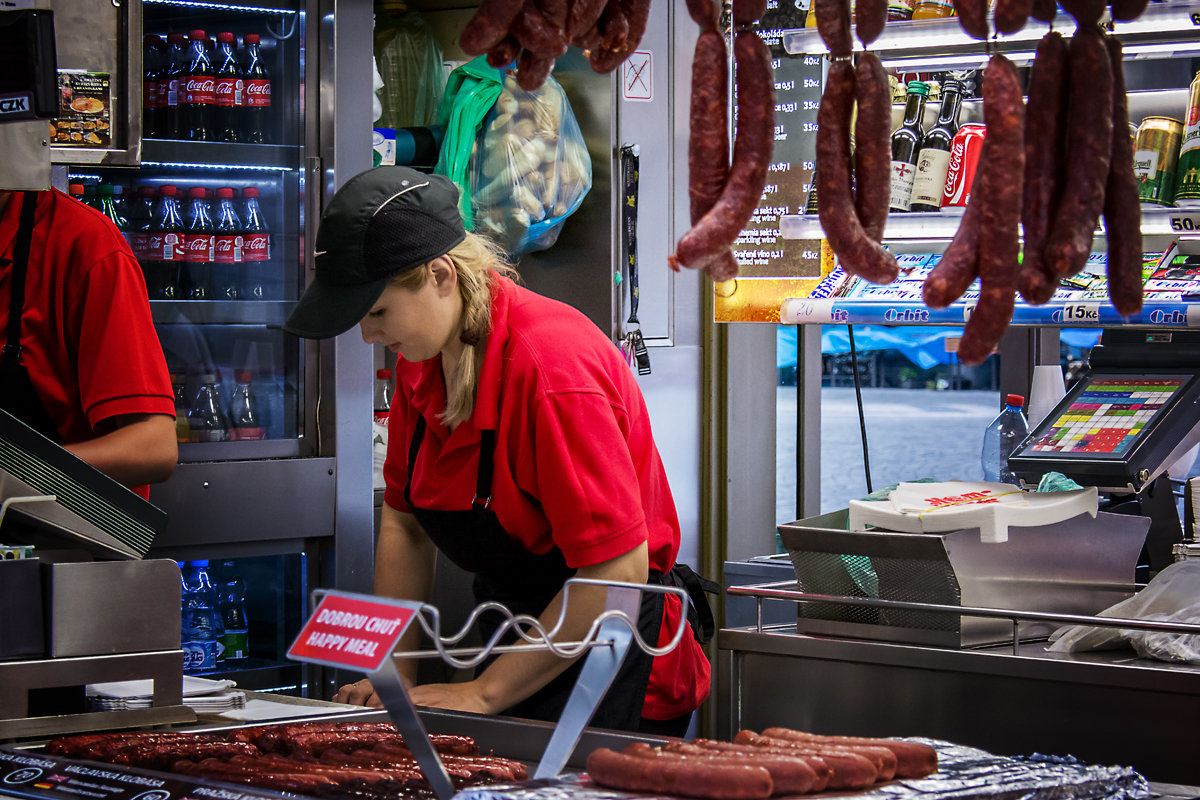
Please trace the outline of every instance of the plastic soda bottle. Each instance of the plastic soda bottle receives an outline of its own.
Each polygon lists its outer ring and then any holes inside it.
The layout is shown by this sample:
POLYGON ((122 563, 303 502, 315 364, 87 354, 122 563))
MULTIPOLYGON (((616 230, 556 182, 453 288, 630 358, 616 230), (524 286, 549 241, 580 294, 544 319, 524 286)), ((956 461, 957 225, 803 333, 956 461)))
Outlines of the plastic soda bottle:
POLYGON ((265 429, 252 386, 252 373, 247 370, 236 372, 236 383, 230 406, 230 415, 232 427, 230 434, 231 440, 259 440, 265 438, 265 429))
POLYGON ((245 606, 245 586, 241 577, 235 570, 233 562, 223 562, 224 582, 221 600, 221 614, 223 625, 224 656, 227 661, 244 659, 249 656, 248 630, 249 626, 245 606))
POLYGON ((192 441, 201 442, 220 442, 229 440, 229 424, 221 403, 217 376, 213 373, 206 373, 202 376, 201 384, 188 416, 192 441))
POLYGON ((240 284, 242 267, 244 258, 244 241, 241 222, 232 200, 235 191, 229 187, 220 187, 216 192, 218 204, 215 216, 214 271, 215 297, 221 300, 235 300, 240 298, 240 284))
POLYGON ((1010 483, 1019 485, 1019 481, 1009 467, 1008 460, 1014 449, 1028 434, 1028 424, 1023 412, 1024 397, 1017 394, 1008 394, 1005 407, 997 417, 989 424, 984 433, 981 461, 985 481, 1010 483))

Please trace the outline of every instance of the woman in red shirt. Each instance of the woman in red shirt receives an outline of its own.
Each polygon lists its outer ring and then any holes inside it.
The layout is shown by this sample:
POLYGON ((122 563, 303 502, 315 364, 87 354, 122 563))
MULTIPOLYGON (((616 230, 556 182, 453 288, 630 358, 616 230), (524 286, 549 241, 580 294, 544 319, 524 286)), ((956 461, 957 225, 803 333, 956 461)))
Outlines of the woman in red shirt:
MULTIPOLYGON (((515 612, 538 616, 547 630, 557 622, 567 578, 697 586, 693 573, 675 562, 680 540, 678 519, 640 389, 616 346, 579 311, 514 284, 514 272, 487 241, 463 230, 454 184, 402 167, 383 167, 355 176, 338 192, 323 215, 317 239, 317 276, 284 326, 293 333, 315 339, 336 335, 358 324, 366 342, 383 344, 398 355, 375 574, 375 593, 423 602, 429 598, 437 549, 474 576, 475 601, 497 600, 515 612)), ((709 664, 695 635, 685 635, 676 650, 654 659, 633 646, 591 724, 601 727, 679 735, 710 690, 709 664)), ((581 666, 543 651, 501 654, 467 682, 414 686, 409 692, 414 703, 452 709, 556 720, 581 666)), ((638 625, 644 641, 665 644, 689 615, 676 596, 645 591, 638 625)), ((560 639, 578 641, 605 606, 602 588, 573 587, 560 639)), ((342 687, 336 700, 378 705, 368 681, 342 687)), ((485 640, 497 623, 485 614, 480 623, 485 640)), ((701 591, 694 592, 701 615, 708 610, 701 591)))

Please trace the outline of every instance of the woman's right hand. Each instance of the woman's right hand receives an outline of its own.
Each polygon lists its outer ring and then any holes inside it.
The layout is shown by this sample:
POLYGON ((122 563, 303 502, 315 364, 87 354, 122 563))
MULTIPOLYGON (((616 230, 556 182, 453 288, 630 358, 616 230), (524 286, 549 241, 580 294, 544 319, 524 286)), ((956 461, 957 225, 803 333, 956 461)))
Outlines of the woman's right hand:
POLYGON ((343 685, 332 698, 334 702, 378 708, 382 708, 383 704, 369 680, 365 678, 354 683, 343 685))

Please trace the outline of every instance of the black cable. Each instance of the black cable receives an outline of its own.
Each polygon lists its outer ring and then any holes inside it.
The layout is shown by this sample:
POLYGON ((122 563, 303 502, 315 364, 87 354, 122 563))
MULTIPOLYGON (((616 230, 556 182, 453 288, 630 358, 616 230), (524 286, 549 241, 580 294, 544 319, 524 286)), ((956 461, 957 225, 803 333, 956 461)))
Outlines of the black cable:
POLYGON ((864 410, 861 393, 861 385, 858 365, 858 361, 852 325, 847 325, 852 363, 852 368, 860 426, 867 494, 871 494, 873 490, 870 471, 867 435, 864 410))

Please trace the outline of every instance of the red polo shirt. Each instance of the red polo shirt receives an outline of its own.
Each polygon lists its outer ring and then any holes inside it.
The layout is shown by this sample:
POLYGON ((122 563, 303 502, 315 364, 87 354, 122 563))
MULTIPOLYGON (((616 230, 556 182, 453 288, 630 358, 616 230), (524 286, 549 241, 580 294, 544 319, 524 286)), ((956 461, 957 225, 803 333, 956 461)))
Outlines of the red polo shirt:
MULTIPOLYGON (((419 507, 440 510, 469 509, 474 494, 481 429, 497 430, 491 508, 506 531, 531 552, 541 554, 558 545, 570 567, 590 566, 616 557, 647 541, 650 567, 666 572, 674 565, 680 542, 679 522, 662 462, 652 437, 649 417, 638 385, 616 346, 578 310, 519 287, 505 277, 494 280, 492 315, 474 414, 451 432, 437 417, 447 406, 439 358, 417 363, 398 359, 396 389, 390 416, 385 501, 396 510, 409 511, 403 496, 407 478, 408 449, 418 416, 424 415, 427 427, 416 465, 411 497, 419 507)), ((709 695, 710 667, 699 643, 687 632, 674 652, 655 660, 642 716, 665 721, 693 710, 709 695)), ((676 597, 668 595, 660 643, 665 643, 679 624, 681 609, 676 597)))
MULTIPOLYGON (((56 190, 39 192, 29 259, 21 334, 22 357, 37 393, 67 444, 94 438, 98 422, 114 415, 147 413, 174 416, 173 394, 162 348, 154 330, 143 274, 123 236, 104 215, 56 190)), ((21 193, 14 193, 0 218, 0 333, 8 321, 11 284, 11 262, 21 203, 21 193)))

